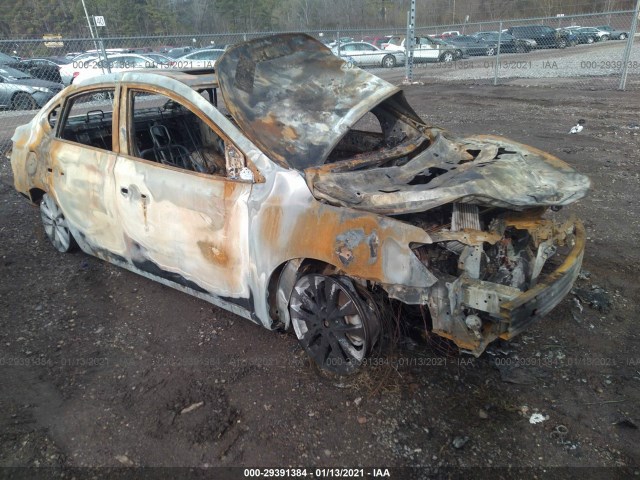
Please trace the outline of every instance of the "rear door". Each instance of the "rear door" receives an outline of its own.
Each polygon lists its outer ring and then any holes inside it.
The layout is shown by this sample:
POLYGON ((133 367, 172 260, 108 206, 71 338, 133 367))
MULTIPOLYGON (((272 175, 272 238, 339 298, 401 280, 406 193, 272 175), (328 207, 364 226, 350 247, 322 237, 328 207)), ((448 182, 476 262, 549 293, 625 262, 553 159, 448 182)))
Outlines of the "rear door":
POLYGON ((103 258, 120 258, 123 246, 120 224, 115 213, 113 172, 117 157, 118 143, 116 124, 118 112, 114 107, 118 94, 118 87, 86 89, 68 98, 59 108, 62 113, 49 149, 47 180, 50 186, 50 191, 68 220, 73 235, 83 250, 103 258))

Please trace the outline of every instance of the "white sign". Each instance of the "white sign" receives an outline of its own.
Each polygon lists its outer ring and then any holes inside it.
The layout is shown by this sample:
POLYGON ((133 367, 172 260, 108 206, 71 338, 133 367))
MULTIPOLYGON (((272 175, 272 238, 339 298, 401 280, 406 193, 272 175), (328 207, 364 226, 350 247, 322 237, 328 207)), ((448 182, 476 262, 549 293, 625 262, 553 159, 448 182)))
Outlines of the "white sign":
POLYGON ((559 13, 561 14, 557 14, 556 17, 563 17, 566 15, 563 13, 559 13))
POLYGON ((98 27, 106 27, 106 23, 104 17, 105 16, 94 16, 95 25, 98 27))

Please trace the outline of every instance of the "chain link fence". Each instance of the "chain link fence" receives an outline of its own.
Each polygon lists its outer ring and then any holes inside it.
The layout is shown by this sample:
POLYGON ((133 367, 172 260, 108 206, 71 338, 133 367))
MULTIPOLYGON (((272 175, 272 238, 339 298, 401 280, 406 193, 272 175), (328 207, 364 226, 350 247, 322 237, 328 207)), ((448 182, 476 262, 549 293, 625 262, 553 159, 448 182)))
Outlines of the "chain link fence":
MULTIPOLYGON (((372 69, 378 74, 393 81, 424 82, 470 82, 563 85, 586 89, 637 89, 640 85, 640 47, 637 41, 637 12, 629 10, 596 14, 426 26, 415 25, 416 44, 412 46, 406 43, 407 24, 388 28, 317 30, 307 32, 326 44, 353 65, 372 69), (383 51, 361 51, 363 44, 371 44, 383 51)), ((4 152, 10 145, 10 138, 16 126, 26 123, 37 109, 63 87, 86 76, 113 70, 156 67, 165 68, 213 67, 215 58, 229 45, 276 32, 253 32, 255 33, 95 38, 65 38, 57 36, 0 40, 0 115, 3 119, 0 128, 0 147, 4 152), (105 52, 109 61, 104 60, 98 52, 105 52)))

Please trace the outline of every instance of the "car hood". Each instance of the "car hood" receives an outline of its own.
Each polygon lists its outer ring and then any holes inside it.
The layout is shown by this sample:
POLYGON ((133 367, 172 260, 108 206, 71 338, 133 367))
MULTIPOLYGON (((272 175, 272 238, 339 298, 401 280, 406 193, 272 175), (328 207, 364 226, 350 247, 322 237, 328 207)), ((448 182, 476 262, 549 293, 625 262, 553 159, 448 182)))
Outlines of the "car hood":
POLYGON ((446 131, 434 129, 433 140, 429 147, 403 165, 356 170, 338 171, 337 164, 310 169, 305 172, 309 186, 316 198, 330 203, 382 214, 400 214, 421 212, 452 202, 458 202, 521 210, 536 207, 563 206, 584 197, 590 185, 590 180, 559 159, 545 152, 498 136, 451 137, 446 131))
MULTIPOLYGON (((217 60, 216 71, 225 105, 241 129, 271 159, 283 165, 302 170, 308 167, 322 165, 336 145, 354 124, 375 106, 393 95, 403 96, 399 88, 359 68, 355 68, 336 56, 323 44, 305 34, 285 34, 248 41, 231 47, 217 60)), ((403 99, 398 99, 405 107, 405 114, 418 122, 422 122, 403 99)))

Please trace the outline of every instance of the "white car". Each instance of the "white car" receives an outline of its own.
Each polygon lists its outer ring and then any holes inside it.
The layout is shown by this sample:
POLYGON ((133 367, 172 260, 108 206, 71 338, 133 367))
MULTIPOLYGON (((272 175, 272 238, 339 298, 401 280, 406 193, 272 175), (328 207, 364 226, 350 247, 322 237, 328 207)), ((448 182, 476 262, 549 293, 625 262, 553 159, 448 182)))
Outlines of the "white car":
POLYGON ((173 68, 181 69, 200 68, 211 68, 215 67, 216 60, 225 52, 221 49, 204 49, 193 52, 187 54, 174 60, 172 64, 171 64, 173 68))
POLYGON ((72 61, 61 68, 60 73, 63 83, 67 85, 80 80, 103 74, 137 69, 163 68, 163 66, 151 58, 143 55, 135 54, 119 54, 111 55, 107 53, 107 60, 97 56, 72 61))
POLYGON ((352 62, 358 66, 374 66, 389 68, 404 64, 405 60, 405 56, 403 51, 388 51, 380 49, 372 44, 365 42, 350 42, 331 49, 334 54, 344 59, 352 62))
MULTIPOLYGON (((413 52, 413 56, 414 62, 451 62, 457 58, 456 47, 439 44, 430 37, 416 37, 416 41, 413 52)), ((395 52, 400 51, 405 52, 405 38, 401 37, 392 37, 389 42, 385 47, 385 51, 391 51, 395 52)))

